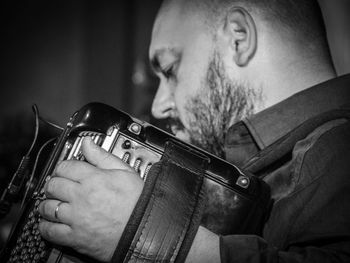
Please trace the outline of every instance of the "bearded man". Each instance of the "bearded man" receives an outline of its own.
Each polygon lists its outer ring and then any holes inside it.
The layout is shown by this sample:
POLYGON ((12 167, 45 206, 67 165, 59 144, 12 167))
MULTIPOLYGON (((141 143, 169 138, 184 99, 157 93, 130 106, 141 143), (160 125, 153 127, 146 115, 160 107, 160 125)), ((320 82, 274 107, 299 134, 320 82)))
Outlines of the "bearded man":
MULTIPOLYGON (((350 76, 336 77, 328 47, 322 17, 316 1, 294 0, 272 1, 242 0, 174 0, 164 2, 156 19, 149 53, 153 69, 161 80, 152 107, 152 113, 157 118, 169 118, 172 131, 179 138, 200 146, 258 176, 270 185, 274 203, 261 237, 254 235, 236 235, 220 236, 200 226, 190 233, 185 231, 175 238, 169 228, 163 239, 177 239, 176 246, 163 249, 163 242, 153 242, 158 233, 143 232, 134 247, 123 247, 123 242, 130 239, 130 224, 134 229, 139 227, 133 220, 146 193, 152 196, 152 190, 129 168, 119 160, 87 140, 83 144, 83 152, 89 163, 66 161, 58 165, 54 177, 47 183, 46 194, 50 199, 42 202, 39 209, 44 218, 39 227, 42 235, 48 240, 74 249, 102 261, 119 261, 121 248, 129 255, 128 260, 137 262, 166 261, 207 262, 350 262, 350 155, 349 90, 350 76), (54 214, 61 200, 59 215, 56 221, 54 214)), ((148 218, 147 225, 162 218, 148 218)))

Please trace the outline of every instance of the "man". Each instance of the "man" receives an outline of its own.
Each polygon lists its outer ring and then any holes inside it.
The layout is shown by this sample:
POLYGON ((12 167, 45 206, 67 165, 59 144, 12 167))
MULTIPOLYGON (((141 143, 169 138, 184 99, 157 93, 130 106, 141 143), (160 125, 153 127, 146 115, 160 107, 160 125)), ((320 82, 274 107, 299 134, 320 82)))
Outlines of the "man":
MULTIPOLYGON (((150 56, 153 67, 161 81, 151 109, 156 118, 172 118, 171 127, 175 135, 182 139, 199 145, 262 178, 271 186, 271 192, 274 203, 262 237, 251 235, 238 235, 220 236, 199 225, 188 251, 172 252, 172 260, 184 259, 188 262, 305 262, 346 262, 350 260, 350 178, 350 141, 349 112, 345 110, 349 100, 349 76, 325 82, 336 77, 329 53, 320 11, 315 1, 233 1, 189 1, 165 1, 155 22, 150 49, 150 56)), ((40 224, 40 231, 45 238, 53 242, 71 247, 82 253, 103 261, 110 261, 125 240, 134 214, 139 201, 144 198, 143 181, 127 166, 86 139, 83 144, 83 153, 90 164, 71 161, 62 162, 56 169, 55 176, 47 183, 46 192, 49 199, 41 203, 39 210, 45 219, 40 224)), ((145 253, 142 257, 146 262, 161 258, 157 255, 145 253)), ((129 248, 135 259, 139 257, 129 248)))

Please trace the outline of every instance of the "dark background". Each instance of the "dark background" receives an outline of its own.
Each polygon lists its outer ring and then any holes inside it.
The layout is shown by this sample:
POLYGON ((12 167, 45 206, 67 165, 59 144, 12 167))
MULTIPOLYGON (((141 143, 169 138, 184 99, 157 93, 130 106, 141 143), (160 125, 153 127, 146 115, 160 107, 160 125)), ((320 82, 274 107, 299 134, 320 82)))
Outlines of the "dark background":
POLYGON ((140 114, 144 111, 144 93, 148 94, 150 88, 154 93, 155 85, 148 83, 147 74, 147 52, 153 20, 161 1, 142 1, 138 0, 130 1, 85 1, 81 0, 65 1, 54 1, 34 0, 30 1, 2 1, 1 13, 1 67, 1 107, 0 118, 11 115, 30 112, 31 103, 37 103, 43 115, 48 117, 63 125, 71 114, 85 103, 92 101, 99 101, 104 102, 136 114, 140 114))
MULTIPOLYGON (((1 62, 0 95, 0 119, 31 114, 30 106, 34 103, 38 104, 43 116, 63 125, 74 111, 84 104, 91 101, 100 101, 122 109, 138 116, 148 115, 152 95, 156 89, 156 83, 148 69, 148 46, 154 17, 161 2, 160 0, 144 1, 140 0, 122 1, 85 1, 81 0, 65 1, 52 0, 10 1, 0 1, 1 18, 0 31, 2 39, 0 45, 1 62)), ((350 1, 346 0, 329 1, 320 0, 326 20, 331 47, 338 73, 343 74, 350 71, 350 34, 348 25, 350 25, 350 1)))
MULTIPOLYGON (((29 145, 33 132, 33 117, 31 106, 35 102, 38 106, 42 116, 64 127, 71 114, 89 101, 100 101, 121 109, 145 120, 149 120, 150 105, 158 83, 150 71, 148 65, 148 49, 153 21, 161 0, 102 1, 74 0, 70 1, 46 0, 34 0, 22 1, 2 0, 0 6, 0 65, 1 69, 0 80, 0 190, 2 189, 29 145)), ((327 0, 320 0, 326 22, 329 41, 336 68, 339 75, 350 73, 350 0, 331 1, 327 0)))

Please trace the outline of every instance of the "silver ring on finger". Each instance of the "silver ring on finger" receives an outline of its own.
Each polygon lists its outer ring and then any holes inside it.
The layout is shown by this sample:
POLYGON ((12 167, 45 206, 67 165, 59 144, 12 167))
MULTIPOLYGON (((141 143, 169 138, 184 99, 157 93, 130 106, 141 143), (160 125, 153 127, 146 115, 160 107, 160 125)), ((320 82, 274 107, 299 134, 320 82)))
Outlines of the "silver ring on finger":
POLYGON ((54 214, 55 219, 58 221, 59 221, 58 214, 60 205, 65 202, 60 201, 56 206, 54 214))

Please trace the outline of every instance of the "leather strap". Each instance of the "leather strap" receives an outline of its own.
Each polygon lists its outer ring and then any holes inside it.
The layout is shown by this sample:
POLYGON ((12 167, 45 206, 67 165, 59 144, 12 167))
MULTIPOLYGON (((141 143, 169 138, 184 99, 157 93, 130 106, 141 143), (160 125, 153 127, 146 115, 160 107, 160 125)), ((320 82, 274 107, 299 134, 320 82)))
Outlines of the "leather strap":
POLYGON ((125 258, 122 262, 184 262, 199 226, 204 206, 204 172, 208 164, 208 160, 204 157, 191 150, 170 142, 167 144, 161 161, 154 165, 148 175, 143 192, 131 218, 124 232, 119 245, 113 258, 112 262, 120 262, 121 257, 125 258), (134 236, 133 237, 130 245, 130 234, 134 236), (122 254, 118 249, 125 250, 122 254), (127 252, 125 245, 126 243, 128 247, 127 252), (133 229, 137 223, 137 229, 133 229))

